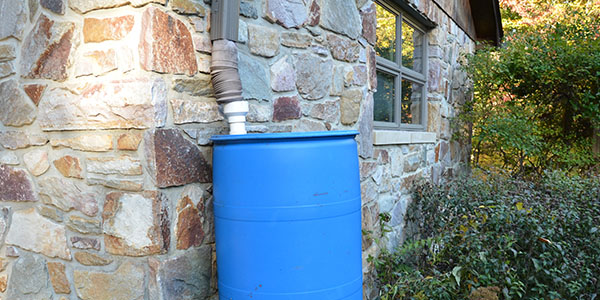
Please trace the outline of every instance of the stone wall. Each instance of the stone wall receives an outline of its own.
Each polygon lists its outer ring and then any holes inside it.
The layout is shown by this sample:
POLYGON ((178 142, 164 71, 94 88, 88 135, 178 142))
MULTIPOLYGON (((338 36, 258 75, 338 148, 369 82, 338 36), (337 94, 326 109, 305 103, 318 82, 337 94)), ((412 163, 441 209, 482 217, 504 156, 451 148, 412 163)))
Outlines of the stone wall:
MULTIPOLYGON (((210 3, 195 0, 0 0, 0 291, 2 299, 204 299, 216 296, 216 281, 211 188, 211 135, 227 133, 227 126, 213 96, 209 73, 210 57, 210 3)), ((452 141, 449 119, 466 96, 465 76, 458 69, 459 52, 473 50, 473 43, 434 2, 421 0, 414 5, 439 25, 429 35, 428 130, 436 135, 435 142, 422 143, 417 139, 402 145, 373 146, 372 93, 376 86, 374 42, 375 17, 373 3, 367 0, 250 0, 241 2, 239 29, 239 65, 244 97, 250 101, 248 129, 252 133, 359 129, 364 231, 373 232, 363 238, 366 299, 374 295, 372 266, 365 258, 402 240, 403 217, 412 184, 421 177, 436 181, 453 173, 467 149, 452 141), (379 213, 390 213, 392 231, 380 246, 372 240, 378 233, 379 213)))

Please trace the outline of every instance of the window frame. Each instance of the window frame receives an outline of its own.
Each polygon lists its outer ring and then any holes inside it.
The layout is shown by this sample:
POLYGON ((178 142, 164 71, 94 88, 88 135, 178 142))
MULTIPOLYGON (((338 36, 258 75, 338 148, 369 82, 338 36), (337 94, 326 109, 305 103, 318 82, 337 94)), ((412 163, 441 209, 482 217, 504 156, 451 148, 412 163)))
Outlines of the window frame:
POLYGON ((395 32, 396 36, 395 45, 395 56, 396 62, 383 58, 376 54, 376 68, 377 72, 383 72, 394 76, 395 97, 394 98, 394 118, 395 122, 374 121, 374 129, 424 131, 427 129, 427 99, 428 89, 427 84, 428 80, 428 33, 431 28, 431 24, 421 24, 416 20, 412 16, 393 1, 389 0, 374 0, 375 4, 381 6, 396 15, 396 25, 395 32), (422 54, 423 59, 420 73, 402 65, 402 22, 406 22, 410 26, 422 33, 422 54), (401 123, 402 85, 403 79, 422 85, 421 99, 420 120, 418 124, 401 123))

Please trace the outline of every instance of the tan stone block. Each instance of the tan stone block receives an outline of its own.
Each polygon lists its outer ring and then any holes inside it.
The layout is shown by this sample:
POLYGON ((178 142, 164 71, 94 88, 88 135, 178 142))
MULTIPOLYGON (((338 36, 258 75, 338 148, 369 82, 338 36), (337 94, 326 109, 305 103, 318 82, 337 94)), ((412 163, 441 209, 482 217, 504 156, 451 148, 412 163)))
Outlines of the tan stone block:
POLYGON ((105 258, 98 255, 87 252, 76 252, 74 255, 75 259, 81 264, 87 266, 104 266, 109 264, 113 262, 113 260, 109 258, 105 258))
POLYGON ((28 100, 20 89, 16 80, 12 79, 0 83, 0 107, 3 107, 0 111, 0 122, 6 126, 20 126, 32 123, 36 118, 35 111, 35 106, 28 100))
POLYGON ((66 155, 54 161, 53 163, 55 167, 62 175, 66 177, 70 177, 82 179, 82 171, 79 158, 68 155, 66 155))
POLYGON ((15 67, 13 62, 11 61, 7 62, 0 62, 0 78, 8 77, 9 76, 15 74, 15 67))
POLYGON ((267 57, 272 57, 276 55, 279 51, 280 37, 280 33, 276 30, 268 27, 250 24, 248 26, 248 44, 251 53, 262 56, 267 57))
POLYGON ((126 261, 120 265, 118 269, 113 273, 107 273, 96 271, 89 271, 75 270, 73 276, 77 295, 80 299, 87 300, 104 300, 121 299, 140 300, 144 299, 144 269, 140 266, 132 262, 126 261))
POLYGON ((112 135, 108 134, 84 134, 76 137, 63 139, 57 138, 51 138, 50 143, 53 147, 57 147, 61 146, 70 148, 76 150, 98 152, 103 152, 108 151, 113 149, 113 139, 112 135))
POLYGON ((124 16, 100 19, 94 18, 85 18, 84 21, 83 32, 84 42, 88 43, 91 42, 99 42, 107 40, 119 40, 123 38, 132 30, 134 23, 134 17, 131 15, 126 15, 124 16))
POLYGON ((78 181, 65 179, 61 177, 46 177, 38 180, 39 194, 47 196, 42 198, 43 202, 54 206, 64 211, 68 211, 75 209, 83 213, 88 216, 95 216, 98 211, 98 206, 95 193, 89 192, 87 187, 79 183, 78 181))
POLYGON ((122 150, 129 150, 133 151, 137 150, 142 139, 142 137, 141 133, 137 133, 129 132, 119 136, 117 142, 117 149, 122 150))
POLYGON ((8 151, 3 151, 1 152, 0 153, 0 164, 11 165, 17 165, 20 163, 18 158, 15 153, 8 151))
POLYGON ((185 14, 203 16, 206 14, 205 8, 200 4, 200 1, 190 0, 171 0, 170 3, 174 11, 181 14, 185 14))
POLYGON ((138 194, 130 193, 114 192, 107 195, 102 216, 105 245, 107 252, 117 255, 140 256, 165 253, 169 250, 170 236, 167 198, 161 193, 157 191, 146 191, 138 194))
POLYGON ((193 37, 193 41, 195 49, 198 52, 209 54, 212 52, 212 43, 210 37, 207 35, 196 35, 193 37))
POLYGON ((86 164, 86 169, 88 173, 102 174, 107 175, 142 175, 142 168, 140 160, 136 158, 129 156, 121 156, 119 157, 91 157, 87 159, 86 164))
MULTIPOLYGON (((294 126, 292 129, 293 132, 305 132, 322 131, 326 131, 328 130, 326 126, 323 122, 315 121, 308 119, 301 119, 298 123, 294 124, 294 126)), ((286 132, 290 130, 288 129, 283 129, 286 130, 281 132, 286 132)))
POLYGON ((0 131, 0 143, 4 148, 13 150, 16 149, 26 148, 30 146, 40 146, 44 145, 49 141, 45 135, 37 134, 28 134, 24 132, 18 131, 0 131))
POLYGON ((33 175, 37 176, 41 175, 47 171, 49 167, 48 158, 48 154, 45 150, 37 149, 32 151, 28 152, 23 155, 23 160, 27 168, 33 175))
POLYGON ((101 223, 99 220, 85 218, 74 215, 70 215, 66 222, 66 226, 70 229, 83 234, 102 234, 101 223))
POLYGON ((2 25, 0 28, 0 40, 3 40, 8 37, 12 36, 19 40, 21 39, 23 34, 24 28, 26 24, 27 18, 27 11, 25 7, 25 1, 0 0, 0 7, 3 7, 0 10, 0 20, 2 20, 2 25))
POLYGON ((65 265, 59 262, 47 262, 48 271, 49 273, 51 282, 55 292, 58 294, 68 294, 71 292, 70 285, 69 281, 66 275, 65 265))
POLYGON ((111 188, 120 190, 131 191, 141 191, 143 187, 143 178, 126 177, 126 179, 122 177, 113 175, 106 175, 102 174, 88 173, 86 180, 88 184, 93 185, 100 185, 111 188))
POLYGON ((428 117, 427 122, 428 122, 427 126, 427 130, 428 132, 432 132, 439 133, 441 124, 440 108, 440 104, 438 103, 429 102, 427 103, 428 107, 427 111, 428 117))
MULTIPOLYGON (((45 217, 55 221, 55 222, 59 223, 63 221, 63 214, 57 209, 53 207, 44 206, 40 206, 36 209, 38 209, 39 214, 45 217)), ((44 203, 49 202, 47 201, 43 201, 44 203)), ((44 197, 46 196, 42 196, 42 200, 44 197)))
POLYGON ((308 48, 310 45, 312 41, 312 37, 310 35, 301 33, 291 32, 283 32, 281 35, 281 44, 288 47, 297 48, 308 48))
POLYGON ((143 6, 149 3, 156 3, 164 5, 166 4, 166 0, 69 0, 69 6, 75 11, 79 13, 86 13, 86 12, 99 9, 116 7, 125 5, 130 4, 135 7, 143 6))
POLYGON ((351 125, 357 122, 359 117, 360 109, 360 105, 363 95, 362 89, 346 89, 342 94, 340 102, 340 110, 341 116, 340 120, 342 124, 347 125, 351 125))
POLYGON ((171 103, 173 110, 173 121, 175 124, 196 123, 210 123, 220 121, 225 119, 219 111, 219 107, 215 100, 211 98, 206 98, 202 101, 196 100, 171 99, 171 103))
POLYGON ((332 83, 333 71, 333 63, 331 59, 323 59, 313 55, 304 53, 295 56, 296 84, 298 90, 302 97, 309 100, 313 100, 320 99, 328 94, 332 83))
POLYGON ((56 88, 46 91, 39 105, 39 125, 44 131, 57 130, 116 129, 163 127, 167 116, 166 85, 162 78, 151 79, 141 78, 140 79, 108 80, 102 80, 75 85, 69 90, 61 88, 56 88))
POLYGON ((34 208, 23 210, 14 211, 12 218, 12 223, 6 238, 6 244, 17 246, 27 250, 43 254, 49 257, 57 257, 67 260, 71 259, 70 251, 67 246, 65 228, 44 218, 36 212, 34 208))
POLYGON ((117 55, 115 49, 109 49, 105 51, 103 50, 92 51, 84 53, 81 58, 77 59, 75 70, 75 76, 95 75, 96 76, 104 74, 117 69, 117 55))
POLYGON ((8 278, 6 274, 2 274, 4 275, 0 275, 0 292, 4 292, 6 291, 8 278))
POLYGON ((0 46, 0 61, 14 60, 13 59, 17 57, 16 56, 16 49, 14 45, 10 44, 3 44, 1 45, 0 46))

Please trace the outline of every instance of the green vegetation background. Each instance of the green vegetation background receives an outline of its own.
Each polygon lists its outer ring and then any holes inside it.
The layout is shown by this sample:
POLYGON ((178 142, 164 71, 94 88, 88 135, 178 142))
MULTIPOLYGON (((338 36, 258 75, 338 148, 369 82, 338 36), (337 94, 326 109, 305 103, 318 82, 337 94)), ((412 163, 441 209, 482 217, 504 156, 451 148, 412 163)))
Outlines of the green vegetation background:
MULTIPOLYGON (((500 0, 505 37, 500 48, 481 45, 476 53, 466 57, 464 66, 472 83, 473 99, 465 104, 459 117, 453 120, 457 139, 470 139, 472 143, 471 175, 442 186, 423 185, 417 189, 406 215, 406 241, 397 249, 384 251, 379 256, 370 258, 377 268, 381 300, 398 299, 466 299, 475 300, 516 299, 600 299, 600 178, 598 174, 600 143, 598 136, 600 125, 600 0, 566 1, 540 0, 500 0)), ((382 232, 386 233, 386 223, 381 221, 382 232)), ((381 220, 390 219, 385 215, 381 215, 381 220)))

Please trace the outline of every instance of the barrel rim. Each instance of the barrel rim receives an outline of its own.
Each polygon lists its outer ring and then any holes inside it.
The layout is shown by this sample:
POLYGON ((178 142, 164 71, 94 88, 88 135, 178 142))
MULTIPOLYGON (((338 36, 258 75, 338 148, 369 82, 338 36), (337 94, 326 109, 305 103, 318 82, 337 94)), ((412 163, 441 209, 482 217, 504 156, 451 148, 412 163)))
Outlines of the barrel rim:
POLYGON ((360 133, 355 130, 344 130, 342 131, 325 131, 303 132, 268 133, 247 134, 239 135, 215 135, 211 137, 212 141, 217 143, 222 142, 242 141, 277 140, 302 139, 341 137, 349 136, 354 137, 360 133))

